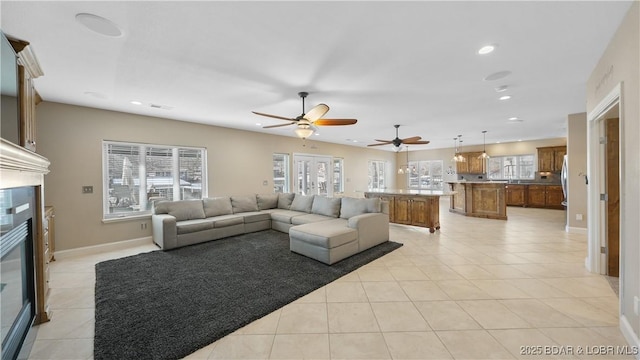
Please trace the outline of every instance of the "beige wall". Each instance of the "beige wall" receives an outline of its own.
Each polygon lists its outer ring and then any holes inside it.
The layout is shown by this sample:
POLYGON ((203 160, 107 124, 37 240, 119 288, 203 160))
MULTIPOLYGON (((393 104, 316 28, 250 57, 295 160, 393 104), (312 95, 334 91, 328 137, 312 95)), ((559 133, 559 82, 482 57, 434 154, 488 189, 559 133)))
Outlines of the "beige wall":
POLYGON ((589 78, 587 84, 587 114, 591 113, 617 85, 621 84, 622 100, 620 110, 621 146, 621 249, 621 318, 624 332, 625 324, 629 324, 632 329, 636 345, 638 345, 638 336, 640 329, 640 318, 633 311, 634 296, 640 296, 640 247, 638 235, 640 231, 640 189, 638 183, 640 176, 640 146, 638 141, 640 134, 640 3, 635 1, 589 78))
POLYGON ((102 140, 110 140, 175 145, 207 147, 208 161, 208 184, 209 196, 273 192, 272 154, 276 152, 293 154, 298 153, 327 155, 344 158, 345 174, 345 196, 361 196, 368 183, 367 160, 387 160, 395 168, 395 156, 392 152, 312 141, 307 141, 304 148, 303 141, 299 139, 170 120, 48 102, 42 102, 37 109, 38 152, 51 161, 50 172, 45 178, 45 204, 55 206, 56 216, 56 250, 65 250, 151 236, 151 227, 148 219, 102 223, 102 140), (82 185, 93 185, 94 194, 81 194, 82 185), (141 228, 142 223, 148 224, 146 229, 141 228), (268 185, 263 185, 264 180, 268 180, 268 185))
POLYGON ((568 198, 567 215, 569 231, 581 230, 586 232, 587 224, 587 185, 585 181, 585 176, 587 172, 587 113, 580 113, 568 115, 568 137, 567 141, 568 165, 568 187, 569 191, 568 198), (575 218, 579 213, 582 217, 582 221, 575 218))
MULTIPOLYGON (((491 156, 518 155, 534 154, 537 158, 537 147, 560 146, 567 144, 567 138, 553 138, 540 140, 493 144, 486 144, 486 152, 491 156)), ((450 167, 455 168, 455 164, 450 161, 453 157, 455 151, 454 148, 436 149, 429 149, 413 151, 410 146, 409 161, 420 160, 444 160, 444 181, 454 180, 457 176, 446 176, 446 170, 450 167)), ((483 149, 483 145, 470 145, 459 149, 460 152, 481 152, 483 149)), ((399 188, 406 189, 407 185, 406 175, 396 175, 396 183, 399 188)), ((401 165, 406 164, 407 155, 405 150, 396 154, 396 164, 401 165)), ((422 145, 421 148, 428 148, 429 145, 422 145)))

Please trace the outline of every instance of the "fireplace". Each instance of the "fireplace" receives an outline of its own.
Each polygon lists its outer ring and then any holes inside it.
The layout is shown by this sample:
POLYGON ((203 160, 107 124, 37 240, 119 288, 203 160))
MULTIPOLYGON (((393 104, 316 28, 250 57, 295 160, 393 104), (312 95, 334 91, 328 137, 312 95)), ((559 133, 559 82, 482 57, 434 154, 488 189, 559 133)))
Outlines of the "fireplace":
POLYGON ((1 312, 0 323, 0 333, 2 341, 2 359, 14 359, 19 352, 35 317, 34 245, 33 211, 35 207, 34 187, 21 187, 0 190, 0 308, 1 312))
POLYGON ((49 161, 40 155, 0 138, 0 294, 0 332, 2 344, 1 360, 15 359, 29 353, 35 333, 32 325, 48 320, 47 309, 43 306, 46 295, 40 285, 44 279, 40 262, 44 258, 42 242, 44 206, 44 175, 49 172, 49 161))

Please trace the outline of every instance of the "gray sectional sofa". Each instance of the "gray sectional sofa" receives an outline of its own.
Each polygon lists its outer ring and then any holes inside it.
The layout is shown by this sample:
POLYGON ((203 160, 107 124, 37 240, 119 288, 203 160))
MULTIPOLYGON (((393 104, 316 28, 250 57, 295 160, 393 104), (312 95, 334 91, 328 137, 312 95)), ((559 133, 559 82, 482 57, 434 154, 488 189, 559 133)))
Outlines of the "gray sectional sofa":
POLYGON ((331 198, 322 196, 289 194, 257 194, 251 195, 208 198, 200 200, 160 201, 154 203, 152 218, 153 240, 163 251, 194 244, 251 232, 272 229, 289 233, 291 251, 310 257, 328 264, 332 264, 352 255, 389 240, 389 219, 384 202, 379 199, 343 198, 331 198))

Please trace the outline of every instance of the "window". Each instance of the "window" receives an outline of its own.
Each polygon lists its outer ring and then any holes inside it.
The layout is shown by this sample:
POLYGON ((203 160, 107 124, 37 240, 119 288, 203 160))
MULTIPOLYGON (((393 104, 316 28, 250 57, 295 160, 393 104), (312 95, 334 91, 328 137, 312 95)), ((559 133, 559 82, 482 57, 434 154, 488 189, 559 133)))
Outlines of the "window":
POLYGON ((334 194, 339 193, 343 193, 344 189, 343 170, 344 162, 342 158, 333 158, 333 167, 334 171, 333 180, 333 185, 334 189, 333 190, 334 194))
POLYGON ((108 219, 142 215, 151 213, 151 206, 153 201, 163 199, 173 200, 194 199, 200 199, 207 196, 206 185, 206 149, 107 141, 103 141, 103 179, 104 183, 103 206, 103 218, 108 219))
POLYGON ((443 160, 427 160, 425 161, 410 161, 409 164, 410 172, 408 178, 408 187, 411 189, 419 189, 442 190, 443 170, 443 160))
POLYGON ((386 163, 383 161, 374 160, 370 160, 368 164, 368 190, 381 190, 386 188, 385 182, 386 176, 386 163))
POLYGON ((514 155, 512 156, 498 156, 489 158, 488 165, 488 178, 494 180, 530 179, 535 179, 534 159, 535 159, 534 155, 514 155))
POLYGON ((289 154, 277 153, 273 153, 273 173, 274 193, 286 193, 290 192, 289 179, 290 178, 289 173, 289 154))

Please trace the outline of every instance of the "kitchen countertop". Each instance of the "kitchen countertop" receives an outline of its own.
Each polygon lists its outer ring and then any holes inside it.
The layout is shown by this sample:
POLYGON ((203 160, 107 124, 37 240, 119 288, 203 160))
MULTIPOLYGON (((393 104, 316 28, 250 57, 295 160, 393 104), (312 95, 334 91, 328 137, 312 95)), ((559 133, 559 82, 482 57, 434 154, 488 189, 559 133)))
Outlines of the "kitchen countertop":
POLYGON ((400 189, 385 189, 383 190, 368 190, 364 192, 367 193, 394 194, 401 195, 418 195, 439 196, 450 196, 456 193, 448 190, 422 190, 400 189))

